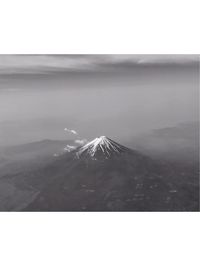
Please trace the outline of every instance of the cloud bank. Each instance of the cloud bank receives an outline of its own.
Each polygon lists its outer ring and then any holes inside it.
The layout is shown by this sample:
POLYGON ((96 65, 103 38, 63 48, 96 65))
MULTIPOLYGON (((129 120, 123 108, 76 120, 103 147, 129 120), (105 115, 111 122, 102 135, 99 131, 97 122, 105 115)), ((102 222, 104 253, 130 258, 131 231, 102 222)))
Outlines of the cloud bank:
POLYGON ((173 64, 186 65, 197 64, 199 60, 199 55, 0 55, 0 74, 31 73, 36 73, 45 74, 62 71, 66 72, 101 71, 107 71, 111 70, 116 69, 120 66, 123 67, 132 67, 136 65, 147 65, 151 64, 156 65, 160 64, 165 65, 173 64))

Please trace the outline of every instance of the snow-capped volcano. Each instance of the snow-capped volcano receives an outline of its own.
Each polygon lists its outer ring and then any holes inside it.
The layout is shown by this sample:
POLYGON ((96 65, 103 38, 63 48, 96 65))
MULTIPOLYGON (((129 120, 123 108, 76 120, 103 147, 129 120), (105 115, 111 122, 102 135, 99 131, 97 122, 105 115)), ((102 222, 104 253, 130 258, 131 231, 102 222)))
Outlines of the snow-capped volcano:
POLYGON ((85 145, 79 148, 79 149, 77 152, 77 154, 78 158, 82 156, 88 155, 93 158, 100 157, 108 158, 114 155, 116 155, 129 150, 129 149, 121 145, 110 139, 105 136, 101 136, 97 138, 96 138, 90 142, 89 142, 85 145))
POLYGON ((182 197, 177 197, 175 202, 172 197, 178 190, 176 184, 170 186, 168 177, 162 173, 166 173, 166 169, 163 165, 136 151, 125 147, 104 136, 101 136, 78 148, 60 156, 48 165, 41 169, 34 175, 30 177, 31 181, 29 186, 36 183, 36 188, 39 187, 40 191, 26 208, 24 209, 28 211, 137 211, 170 210, 171 206, 180 206, 185 197, 185 190, 183 189, 182 197))

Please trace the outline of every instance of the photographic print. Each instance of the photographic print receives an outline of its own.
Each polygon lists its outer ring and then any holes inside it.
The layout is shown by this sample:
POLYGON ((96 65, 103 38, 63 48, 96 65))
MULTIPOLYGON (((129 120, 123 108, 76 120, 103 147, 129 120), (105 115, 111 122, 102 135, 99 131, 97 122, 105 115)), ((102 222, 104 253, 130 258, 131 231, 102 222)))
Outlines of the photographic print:
POLYGON ((43 55, 0 55, 0 211, 166 211, 199 211, 199 55, 194 55, 100 55, 55 55, 51 54, 43 55))

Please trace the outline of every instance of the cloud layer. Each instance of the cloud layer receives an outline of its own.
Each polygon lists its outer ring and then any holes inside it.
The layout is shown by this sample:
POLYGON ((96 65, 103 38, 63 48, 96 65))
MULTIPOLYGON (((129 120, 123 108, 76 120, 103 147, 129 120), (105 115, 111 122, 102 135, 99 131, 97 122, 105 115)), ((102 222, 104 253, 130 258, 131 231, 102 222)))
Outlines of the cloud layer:
POLYGON ((118 66, 125 67, 129 67, 137 65, 162 64, 180 64, 178 65, 194 64, 199 61, 199 55, 0 55, 0 74, 25 73, 45 73, 61 71, 68 71, 72 72, 81 71, 106 71, 117 68, 118 66))

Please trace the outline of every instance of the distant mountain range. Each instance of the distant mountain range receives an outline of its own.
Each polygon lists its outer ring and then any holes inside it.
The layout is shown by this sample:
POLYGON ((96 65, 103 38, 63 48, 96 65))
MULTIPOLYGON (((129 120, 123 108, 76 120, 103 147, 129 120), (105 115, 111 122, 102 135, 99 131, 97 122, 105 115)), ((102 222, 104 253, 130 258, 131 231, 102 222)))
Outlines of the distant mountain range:
POLYGON ((150 133, 138 136, 139 137, 134 138, 132 142, 126 144, 133 147, 150 156, 161 159, 164 159, 168 161, 190 163, 195 163, 199 161, 199 121, 183 123, 173 127, 164 128, 155 130, 150 133))
POLYGON ((32 158, 35 156, 51 156, 56 153, 60 153, 64 148, 67 144, 71 144, 74 142, 71 140, 67 140, 69 141, 63 140, 51 140, 47 139, 41 141, 24 144, 20 145, 12 146, 1 147, 0 152, 0 154, 4 154, 4 156, 10 157, 14 156, 18 158, 22 157, 22 159, 26 159, 24 157, 28 158, 32 158))

